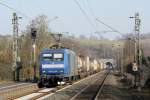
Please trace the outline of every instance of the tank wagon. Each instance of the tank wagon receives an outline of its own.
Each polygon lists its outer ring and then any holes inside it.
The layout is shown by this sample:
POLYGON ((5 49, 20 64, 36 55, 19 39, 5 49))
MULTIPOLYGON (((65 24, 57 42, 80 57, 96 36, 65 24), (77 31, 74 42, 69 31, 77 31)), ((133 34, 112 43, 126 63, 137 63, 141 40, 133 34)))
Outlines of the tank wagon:
POLYGON ((78 70, 77 62, 77 58, 76 54, 72 51, 68 49, 64 48, 60 48, 56 49, 46 49, 41 51, 40 54, 40 78, 38 82, 38 87, 40 87, 40 88, 45 86, 48 87, 52 85, 52 86, 57 85, 58 82, 61 81, 68 81, 74 79, 72 78, 76 78, 79 77, 78 70))

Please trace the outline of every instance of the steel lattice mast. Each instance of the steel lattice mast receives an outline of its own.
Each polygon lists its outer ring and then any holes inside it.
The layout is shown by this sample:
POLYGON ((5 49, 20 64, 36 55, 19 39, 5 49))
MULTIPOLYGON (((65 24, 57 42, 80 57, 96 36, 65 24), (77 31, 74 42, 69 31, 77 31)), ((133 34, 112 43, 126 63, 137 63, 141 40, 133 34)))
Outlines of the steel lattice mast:
POLYGON ((13 61, 12 59, 13 63, 12 65, 13 77, 14 81, 19 81, 19 72, 18 74, 17 69, 18 67, 17 62, 20 62, 19 50, 18 41, 18 20, 22 17, 18 17, 16 13, 13 13, 13 17, 12 21, 13 27, 13 50, 12 48, 13 52, 13 61))

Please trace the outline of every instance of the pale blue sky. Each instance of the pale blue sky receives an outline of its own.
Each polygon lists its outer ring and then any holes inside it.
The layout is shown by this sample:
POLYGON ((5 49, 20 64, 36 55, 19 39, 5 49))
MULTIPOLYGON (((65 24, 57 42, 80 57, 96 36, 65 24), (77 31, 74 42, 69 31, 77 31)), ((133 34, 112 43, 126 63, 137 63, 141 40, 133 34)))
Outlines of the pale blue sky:
MULTIPOLYGON (((94 31, 99 31, 110 30, 103 25, 95 21, 95 18, 90 14, 94 13, 94 16, 100 18, 100 20, 113 27, 123 33, 128 33, 133 31, 133 19, 129 19, 128 17, 130 16, 134 16, 134 12, 139 12, 141 17, 142 21, 141 31, 144 33, 150 32, 149 25, 150 19, 150 15, 149 11, 150 7, 150 0, 78 0, 80 4, 86 13, 87 13, 91 20, 94 25, 95 25, 96 29, 91 26, 77 5, 74 0, 0 0, 0 2, 4 3, 20 11, 33 18, 41 14, 47 15, 49 19, 50 19, 56 16, 60 17, 56 20, 50 23, 49 25, 52 31, 59 32, 67 32, 81 34, 88 34, 96 32, 94 31), (90 12, 90 8, 92 8, 93 12, 90 12)), ((12 16, 13 11, 1 5, 0 6, 0 34, 12 34, 12 26, 11 22, 12 16)), ((27 18, 21 15, 19 15, 23 17, 23 19, 20 24, 20 30, 24 30, 26 25, 29 23, 30 19, 27 18)), ((116 34, 115 37, 118 33, 108 33, 104 36, 109 37, 114 37, 114 34, 116 34)))

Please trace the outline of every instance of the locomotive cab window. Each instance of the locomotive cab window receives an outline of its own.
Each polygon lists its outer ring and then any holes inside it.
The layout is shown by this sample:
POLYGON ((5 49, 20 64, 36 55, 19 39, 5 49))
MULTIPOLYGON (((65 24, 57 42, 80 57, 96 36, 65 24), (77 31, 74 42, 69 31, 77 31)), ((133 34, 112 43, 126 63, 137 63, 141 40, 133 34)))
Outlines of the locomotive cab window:
POLYGON ((53 61, 53 55, 51 54, 43 54, 43 60, 46 61, 53 61))
POLYGON ((63 61, 64 56, 63 53, 54 53, 53 57, 54 55, 54 61, 63 61))

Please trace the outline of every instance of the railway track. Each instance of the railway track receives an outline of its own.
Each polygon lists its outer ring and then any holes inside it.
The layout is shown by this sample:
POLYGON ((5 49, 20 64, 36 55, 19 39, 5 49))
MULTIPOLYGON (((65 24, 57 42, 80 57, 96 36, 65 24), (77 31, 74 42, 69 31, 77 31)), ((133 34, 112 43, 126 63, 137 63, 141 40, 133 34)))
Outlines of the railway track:
POLYGON ((0 88, 0 100, 4 100, 11 99, 15 97, 17 97, 24 94, 31 92, 32 92, 38 89, 37 85, 36 84, 28 83, 19 83, 21 84, 12 85, 0 88))
POLYGON ((90 84, 84 88, 69 100, 99 100, 100 98, 102 89, 105 81, 109 73, 109 70, 108 72, 104 74, 103 78, 101 79, 98 78, 98 79, 94 81, 90 84))
POLYGON ((100 100, 102 95, 102 90, 105 83, 105 81, 110 72, 109 70, 104 77, 104 78, 101 83, 98 91, 94 99, 95 100, 100 100))
MULTIPOLYGON (((44 98, 49 96, 50 95, 54 94, 54 93, 62 90, 71 86, 70 84, 64 84, 66 85, 61 85, 54 88, 44 88, 38 89, 35 91, 34 91, 31 93, 27 92, 29 93, 23 96, 13 98, 13 100, 44 100, 41 98, 45 97, 44 98)), ((78 81, 73 81, 73 83, 71 84, 75 84, 79 82, 81 80, 76 80, 78 81)))
POLYGON ((36 100, 47 95, 55 93, 55 92, 67 87, 71 85, 66 84, 65 85, 61 85, 56 87, 48 88, 43 88, 37 89, 37 90, 30 93, 28 91, 28 94, 18 97, 16 99, 16 97, 12 100, 36 100))
MULTIPOLYGON (((60 89, 53 93, 48 94, 48 95, 43 96, 37 99, 36 97, 36 99, 39 100, 98 100, 104 83, 106 78, 109 73, 108 71, 105 71, 98 73, 86 78, 72 84, 60 89)), ((31 100, 35 100, 35 99, 31 99, 31 100)))
POLYGON ((30 83, 19 83, 17 84, 13 83, 11 84, 9 86, 9 84, 5 86, 2 86, 0 87, 0 91, 4 91, 2 90, 13 88, 24 85, 28 85, 30 83))
MULTIPOLYGON (((89 98, 93 100, 94 97, 98 97, 97 98, 100 97, 96 95, 96 93, 100 94, 101 88, 102 88, 104 81, 106 79, 108 72, 106 74, 106 71, 101 71, 103 72, 100 72, 85 78, 80 80, 76 81, 73 82, 72 85, 67 84, 55 87, 56 88, 43 88, 39 89, 36 84, 23 84, 6 87, 1 89, 3 91, 0 91, 0 100, 5 100, 9 99, 14 100, 62 100, 62 98, 66 100, 76 100, 84 98, 89 98), (104 76, 106 78, 104 80, 103 78, 104 76)), ((96 100, 98 99, 94 99, 96 100)))

